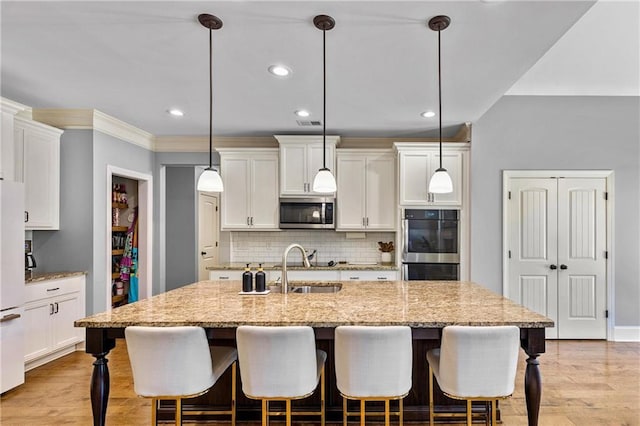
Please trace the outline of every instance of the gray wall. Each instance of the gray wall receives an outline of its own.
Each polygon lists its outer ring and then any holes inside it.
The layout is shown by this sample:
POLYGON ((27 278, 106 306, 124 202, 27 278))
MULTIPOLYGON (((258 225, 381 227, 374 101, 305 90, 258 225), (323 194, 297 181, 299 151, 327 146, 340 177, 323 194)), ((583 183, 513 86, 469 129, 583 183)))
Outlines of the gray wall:
POLYGON ((32 231, 37 266, 36 272, 79 271, 87 271, 87 305, 89 310, 89 302, 93 296, 93 253, 92 234, 94 215, 94 208, 92 200, 93 185, 92 172, 92 159, 93 155, 92 130, 67 130, 61 135, 60 150, 60 231, 32 231))
POLYGON ((93 298, 88 300, 87 307, 88 313, 103 312, 106 306, 106 287, 111 288, 111 282, 106 283, 107 272, 107 237, 112 238, 105 233, 107 223, 111 223, 111 216, 107 217, 107 198, 111 191, 107 186, 107 165, 115 166, 125 169, 149 175, 153 175, 154 153, 143 148, 102 133, 98 131, 93 131, 93 168, 91 174, 93 181, 93 204, 94 220, 92 233, 93 237, 93 298))
POLYGON ((640 177, 640 105, 637 97, 582 97, 508 96, 502 98, 474 125, 471 154, 471 279, 485 285, 495 292, 502 293, 502 265, 501 261, 502 227, 502 171, 510 169, 554 169, 571 170, 590 169, 613 170, 615 183, 614 230, 615 306, 615 326, 640 326, 640 285, 640 227, 639 223, 640 199, 639 189, 640 177))
POLYGON ((166 170, 166 263, 166 291, 171 290, 197 281, 196 276, 197 261, 196 250, 197 233, 196 228, 196 198, 194 166, 168 166, 166 170))

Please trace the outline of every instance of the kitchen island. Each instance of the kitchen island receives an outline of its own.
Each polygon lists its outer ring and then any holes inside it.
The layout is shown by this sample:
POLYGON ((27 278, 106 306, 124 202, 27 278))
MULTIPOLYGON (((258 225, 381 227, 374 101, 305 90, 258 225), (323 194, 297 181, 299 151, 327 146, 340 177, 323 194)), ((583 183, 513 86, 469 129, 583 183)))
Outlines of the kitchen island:
MULTIPOLYGON (((116 338, 124 337, 124 328, 133 325, 165 327, 191 325, 204 327, 212 341, 233 342, 235 338, 235 328, 241 325, 268 325, 272 326, 307 325, 314 327, 319 344, 325 343, 332 361, 333 328, 342 325, 406 325, 412 328, 414 343, 413 388, 404 407, 425 419, 427 399, 426 349, 438 346, 442 328, 448 325, 475 325, 479 326, 514 325, 521 329, 521 345, 528 356, 525 374, 525 392, 530 425, 537 425, 541 388, 538 356, 545 351, 545 327, 554 326, 551 320, 471 282, 405 281, 377 282, 373 281, 343 282, 341 291, 334 293, 300 294, 293 293, 283 294, 273 292, 267 295, 238 295, 242 283, 235 281, 202 281, 125 306, 76 321, 76 327, 86 327, 86 352, 96 357, 91 382, 91 398, 95 425, 104 425, 109 391, 108 353, 116 345, 116 338)), ((339 399, 327 403, 328 408, 333 404, 341 405, 339 399)), ((333 366, 328 362, 328 367, 332 372, 333 366)), ((328 374, 327 381, 335 379, 328 374)), ((240 400, 237 409, 242 412, 240 400)), ((328 389, 336 385, 327 383, 328 389)))

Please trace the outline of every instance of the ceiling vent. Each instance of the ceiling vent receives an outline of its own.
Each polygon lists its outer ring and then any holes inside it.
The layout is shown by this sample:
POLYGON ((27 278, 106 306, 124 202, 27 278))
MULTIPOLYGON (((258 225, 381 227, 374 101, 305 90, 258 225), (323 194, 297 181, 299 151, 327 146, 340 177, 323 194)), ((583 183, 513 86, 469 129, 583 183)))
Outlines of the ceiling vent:
POLYGON ((321 121, 313 120, 296 120, 297 124, 300 126, 319 126, 322 124, 321 121))

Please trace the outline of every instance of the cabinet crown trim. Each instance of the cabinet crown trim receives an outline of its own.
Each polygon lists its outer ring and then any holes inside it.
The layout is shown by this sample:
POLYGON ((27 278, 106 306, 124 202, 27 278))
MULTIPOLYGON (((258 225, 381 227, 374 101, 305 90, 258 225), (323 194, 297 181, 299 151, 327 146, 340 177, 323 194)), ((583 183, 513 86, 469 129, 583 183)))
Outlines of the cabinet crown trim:
MULTIPOLYGON (((323 142, 323 135, 273 135, 280 144, 295 143, 312 143, 323 142)), ((341 142, 341 137, 336 135, 326 135, 326 143, 329 144, 337 145, 341 142)))

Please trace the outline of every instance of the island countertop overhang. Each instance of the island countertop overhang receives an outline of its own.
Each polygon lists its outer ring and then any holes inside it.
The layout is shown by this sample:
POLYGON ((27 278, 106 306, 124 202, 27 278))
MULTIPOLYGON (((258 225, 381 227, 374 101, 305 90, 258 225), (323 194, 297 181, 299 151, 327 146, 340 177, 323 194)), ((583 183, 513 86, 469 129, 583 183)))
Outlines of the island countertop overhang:
POLYGON ((154 297, 75 321, 75 327, 98 328, 122 328, 133 325, 156 326, 170 326, 193 325, 209 328, 233 328, 243 325, 265 325, 269 326, 308 325, 317 328, 332 328, 342 325, 407 325, 413 328, 439 328, 449 325, 515 325, 522 328, 538 328, 553 327, 553 321, 483 287, 472 282, 448 281, 379 281, 342 282, 342 290, 332 294, 288 294, 272 293, 265 295, 238 295, 242 284, 238 281, 201 281, 154 297))

